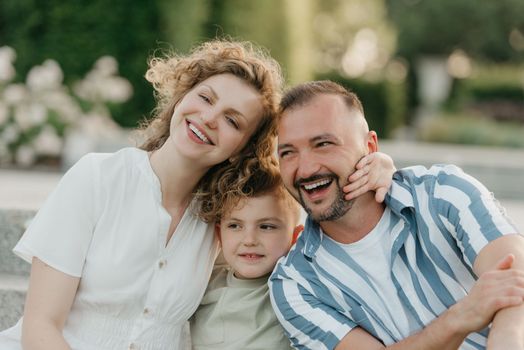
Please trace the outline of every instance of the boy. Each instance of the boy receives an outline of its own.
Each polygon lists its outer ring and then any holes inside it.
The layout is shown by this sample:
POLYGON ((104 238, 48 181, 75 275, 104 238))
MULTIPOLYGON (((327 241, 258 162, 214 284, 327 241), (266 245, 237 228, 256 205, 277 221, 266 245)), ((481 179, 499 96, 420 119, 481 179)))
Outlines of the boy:
POLYGON ((300 219, 300 207, 283 186, 277 169, 259 170, 250 177, 243 190, 247 197, 234 200, 226 210, 215 230, 221 243, 223 256, 228 265, 216 266, 201 304, 191 320, 190 327, 193 349, 197 350, 210 349, 291 349, 290 344, 277 319, 271 306, 267 281, 278 259, 286 254, 302 227, 299 223, 300 219))
MULTIPOLYGON (((287 254, 290 248, 303 228, 300 224, 301 214, 300 206, 284 187, 276 162, 272 168, 255 167, 242 189, 243 197, 231 195, 232 199, 227 201, 215 230, 222 245, 222 252, 226 265, 216 264, 205 294, 198 309, 190 320, 190 330, 193 350, 209 350, 262 349, 287 350, 291 349, 290 343, 275 315, 269 298, 268 279, 278 260, 287 254)), ((391 183, 391 178, 395 169, 391 158, 383 153, 377 152, 374 156, 361 160, 356 167, 357 171, 348 178, 352 183, 343 190, 351 192, 353 197, 367 188, 377 191, 377 200, 381 201, 391 183)))

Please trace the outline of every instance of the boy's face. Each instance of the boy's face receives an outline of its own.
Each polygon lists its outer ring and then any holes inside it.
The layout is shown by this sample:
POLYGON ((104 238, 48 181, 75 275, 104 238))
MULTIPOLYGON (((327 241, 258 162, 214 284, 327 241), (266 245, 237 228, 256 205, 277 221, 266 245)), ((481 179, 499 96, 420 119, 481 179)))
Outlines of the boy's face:
POLYGON ((249 198, 240 201, 236 207, 220 221, 220 231, 223 255, 225 259, 235 272, 236 278, 247 279, 258 278, 269 274, 273 269, 278 259, 286 254, 290 247, 295 223, 294 216, 291 209, 287 207, 283 200, 279 199, 274 194, 268 194, 249 198))

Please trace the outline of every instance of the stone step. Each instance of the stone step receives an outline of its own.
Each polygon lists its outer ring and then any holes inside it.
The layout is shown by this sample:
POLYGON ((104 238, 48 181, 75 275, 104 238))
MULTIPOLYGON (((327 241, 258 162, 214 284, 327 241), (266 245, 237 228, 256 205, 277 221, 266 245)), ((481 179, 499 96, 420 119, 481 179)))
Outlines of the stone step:
POLYGON ((16 210, 2 209, 0 212, 0 274, 9 274, 27 276, 30 270, 30 265, 13 253, 12 250, 22 235, 31 219, 34 217, 35 212, 27 210, 16 210))
POLYGON ((0 330, 3 330, 12 326, 19 320, 23 313, 23 307, 28 284, 28 277, 24 276, 8 274, 0 274, 0 330))

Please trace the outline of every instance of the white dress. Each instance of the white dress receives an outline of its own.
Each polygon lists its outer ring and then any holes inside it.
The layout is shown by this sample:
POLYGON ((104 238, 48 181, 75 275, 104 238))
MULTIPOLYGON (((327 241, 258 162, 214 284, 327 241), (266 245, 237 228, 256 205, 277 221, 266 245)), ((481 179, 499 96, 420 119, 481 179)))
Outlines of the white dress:
MULTIPOLYGON (((127 349, 155 350, 166 349, 181 349, 185 341, 182 336, 183 327, 198 306, 206 288, 218 250, 218 243, 213 232, 213 227, 200 220, 194 213, 195 201, 188 207, 167 246, 166 240, 171 218, 161 204, 161 191, 159 181, 152 169, 146 152, 135 148, 127 148, 113 154, 90 154, 84 157, 68 171, 40 210, 24 235, 14 249, 15 253, 29 261, 35 256, 52 267, 69 275, 81 278, 78 290, 63 331, 64 337, 71 347, 76 350, 127 349)), ((0 334, 0 349, 21 349, 20 342, 20 323, 0 334)))

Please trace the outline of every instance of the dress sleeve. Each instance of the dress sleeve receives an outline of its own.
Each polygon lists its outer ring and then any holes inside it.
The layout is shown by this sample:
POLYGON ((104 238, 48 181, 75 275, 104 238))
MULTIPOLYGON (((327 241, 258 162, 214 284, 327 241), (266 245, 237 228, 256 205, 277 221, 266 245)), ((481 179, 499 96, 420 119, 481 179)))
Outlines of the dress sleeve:
POLYGON ((37 257, 46 264, 62 272, 75 277, 81 276, 87 252, 89 247, 96 222, 95 215, 95 199, 98 188, 97 183, 98 172, 95 163, 95 154, 89 154, 80 159, 63 177, 40 209, 24 234, 12 251, 30 263, 33 257, 37 257))
POLYGON ((518 233, 516 228, 506 214, 505 210, 486 187, 477 180, 464 172, 456 166, 449 165, 442 168, 438 175, 433 197, 437 199, 437 211, 441 217, 445 218, 448 229, 459 244, 471 266, 482 248, 495 239, 504 235, 518 233))
POLYGON ((278 264, 269 281, 271 301, 274 310, 294 348, 301 349, 334 349, 346 334, 357 326, 355 322, 332 307, 322 302, 309 290, 308 286, 300 283, 300 277, 294 278, 289 276, 297 271, 291 271, 285 264, 278 264))

